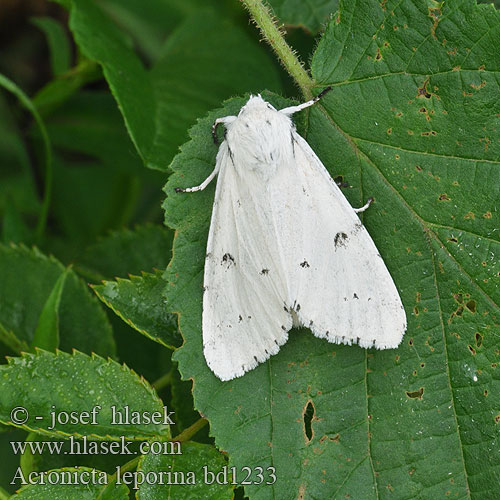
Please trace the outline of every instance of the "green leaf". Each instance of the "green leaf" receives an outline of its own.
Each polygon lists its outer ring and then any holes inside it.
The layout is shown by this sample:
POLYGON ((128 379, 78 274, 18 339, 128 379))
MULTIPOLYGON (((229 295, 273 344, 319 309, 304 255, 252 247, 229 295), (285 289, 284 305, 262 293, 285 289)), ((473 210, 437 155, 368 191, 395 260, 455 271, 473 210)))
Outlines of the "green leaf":
POLYGON ((52 139, 55 153, 54 167, 55 171, 52 212, 52 219, 62 233, 60 246, 55 246, 54 240, 49 240, 50 250, 61 256, 63 243, 71 250, 64 261, 71 262, 78 257, 89 243, 94 243, 97 237, 105 235, 111 230, 118 230, 137 221, 161 221, 160 209, 161 193, 159 186, 164 183, 165 173, 144 169, 124 126, 123 119, 112 96, 104 91, 85 92, 74 96, 47 119, 47 128, 52 139))
MULTIPOLYGON (((231 500, 233 496, 233 486, 230 484, 218 484, 214 477, 218 474, 221 483, 223 482, 224 469, 227 469, 227 462, 222 454, 212 446, 193 442, 181 443, 182 454, 177 455, 157 454, 149 454, 142 457, 138 470, 146 474, 164 474, 164 485, 157 482, 153 484, 144 483, 139 489, 137 496, 138 500, 155 500, 168 497, 178 500, 185 500, 197 498, 208 500, 231 500), (166 481, 170 476, 172 483, 166 481), (185 484, 180 483, 183 476, 185 484), (178 479, 174 479, 176 474, 178 479)), ((226 482, 231 483, 231 474, 226 472, 226 482)))
MULTIPOLYGON (((150 62, 155 61, 160 57, 165 40, 165 32, 171 32, 189 16, 205 5, 203 0, 170 0, 166 2, 150 1, 145 3, 141 0, 106 0, 100 2, 100 6, 122 27, 130 34, 138 48, 138 52, 150 62)), ((218 10, 225 8, 217 5, 218 10)))
POLYGON ((80 266, 92 274, 99 275, 99 279, 119 276, 123 277, 129 274, 137 274, 143 271, 151 271, 155 268, 166 268, 171 256, 172 233, 162 226, 149 224, 144 226, 139 226, 132 230, 126 229, 111 233, 108 237, 104 238, 87 248, 80 260, 80 266), (118 254, 120 259, 115 258, 118 254))
POLYGON ((70 15, 70 27, 81 50, 89 58, 101 64, 107 81, 124 117, 129 134, 143 160, 149 167, 165 170, 178 147, 186 138, 186 129, 196 118, 221 101, 235 93, 266 88, 278 89, 280 85, 276 68, 269 56, 246 31, 232 21, 207 8, 197 10, 169 34, 159 59, 155 61, 150 70, 146 70, 132 48, 129 37, 115 25, 93 1, 73 0, 70 15))
POLYGON ((2 241, 5 243, 13 242, 14 243, 30 241, 31 236, 31 232, 24 221, 22 215, 15 205, 12 199, 7 195, 5 202, 6 202, 3 214, 1 227, 2 229, 2 241))
MULTIPOLYGON (((176 365, 174 363, 175 369, 171 369, 171 397, 170 401, 176 412, 176 433, 179 434, 197 421, 200 417, 200 413, 195 410, 192 392, 192 388, 193 384, 191 380, 182 381, 176 365)), ((197 442, 208 442, 208 427, 204 427, 196 436, 197 442)))
MULTIPOLYGON (((17 494, 10 498, 17 500, 45 500, 50 497, 53 500, 67 500, 70 498, 77 498, 80 500, 129 500, 129 489, 123 484, 118 485, 103 472, 95 469, 79 467, 77 468, 71 468, 55 469, 51 471, 43 478, 38 475, 33 476, 34 481, 36 476, 41 484, 30 484, 22 487, 17 494), (50 484, 51 477, 54 484, 50 484), (95 483, 91 480, 95 477, 95 483)), ((18 476, 27 482, 29 478, 25 478, 18 472, 18 476)))
POLYGON ((42 116, 50 115, 55 110, 62 105, 83 87, 88 84, 102 79, 102 73, 101 69, 96 63, 85 58, 81 58, 78 64, 66 72, 58 76, 58 78, 51 80, 41 89, 36 94, 33 99, 34 104, 42 116))
POLYGON ((313 33, 317 33, 327 21, 332 14, 338 9, 338 0, 309 0, 305 2, 301 0, 269 0, 271 5, 280 22, 287 25, 303 27, 313 33))
POLYGON ((49 48, 52 72, 55 77, 69 70, 71 62, 71 49, 70 42, 62 24, 53 18, 49 17, 35 17, 37 18, 31 18, 32 25, 33 24, 43 31, 46 37, 49 48))
MULTIPOLYGON (((0 339, 18 352, 33 342, 36 329, 45 306, 60 277, 67 272, 67 276, 60 300, 59 313, 59 325, 60 349, 67 350, 76 349, 112 356, 116 353, 110 325, 104 312, 85 284, 76 275, 72 270, 67 271, 55 258, 48 258, 35 249, 29 250, 22 246, 0 246, 0 329, 0 339)), ((48 311, 52 307, 49 300, 48 311)))
POLYGON ((102 285, 93 285, 92 288, 100 299, 128 324, 147 337, 156 342, 170 348, 178 347, 182 342, 177 326, 177 317, 167 312, 167 305, 162 295, 165 287, 165 283, 161 276, 162 271, 156 271, 155 274, 142 273, 141 277, 131 275, 130 280, 119 279, 115 282, 106 282, 102 285))
POLYGON ((36 232, 37 238, 40 239, 45 229, 51 197, 52 181, 52 149, 49 137, 44 123, 39 113, 30 98, 12 81, 0 73, 0 86, 17 97, 22 106, 32 114, 40 134, 42 141, 43 153, 44 197, 41 209, 39 213, 39 217, 36 232))
POLYGON ((124 365, 94 355, 90 357, 75 350, 72 355, 59 351, 55 354, 39 350, 35 355, 28 353, 18 358, 8 358, 8 365, 0 365, 0 378, 4 387, 0 395, 0 422, 51 436, 91 436, 98 439, 116 439, 143 440, 151 437, 168 434, 168 424, 134 420, 133 414, 164 414, 163 404, 149 384, 124 365), (29 414, 29 418, 24 425, 11 420, 12 409, 20 406, 26 408, 29 414), (81 421, 54 420, 53 415, 62 412, 72 412, 76 415, 89 412, 81 421), (30 387, 39 387, 36 392, 30 387))
POLYGON ((59 309, 60 301, 65 282, 69 271, 65 270, 58 278, 42 310, 36 327, 31 346, 54 352, 59 346, 60 339, 59 330, 59 309))
POLYGON ((0 173, 0 205, 2 242, 6 243, 23 241, 32 242, 32 232, 29 228, 25 218, 28 214, 35 221, 40 209, 40 205, 35 188, 35 184, 31 172, 30 162, 27 149, 19 126, 15 118, 14 111, 10 109, 5 96, 0 96, 0 155, 3 167, 0 173))
POLYGON ((177 231, 173 259, 166 275, 170 308, 180 314, 180 327, 186 342, 176 355, 183 378, 192 378, 196 408, 208 418, 218 446, 229 453, 231 464, 240 467, 250 464, 276 467, 277 483, 272 486, 248 486, 245 491, 252 499, 339 498, 429 498, 450 497, 477 499, 494 497, 499 486, 500 448, 493 445, 499 434, 500 389, 497 382, 500 289, 498 285, 500 255, 498 197, 500 182, 500 110, 498 74, 500 70, 500 17, 491 6, 477 6, 470 0, 416 3, 407 0, 382 2, 366 0, 361 3, 340 2, 339 16, 331 21, 313 57, 312 72, 318 91, 330 84, 334 89, 307 113, 306 138, 334 177, 340 175, 354 188, 343 191, 353 206, 359 206, 371 195, 376 201, 363 218, 400 291, 410 324, 398 350, 378 351, 335 345, 313 337, 308 330, 293 331, 281 352, 241 378, 223 384, 208 370, 202 352, 201 325, 203 264, 214 185, 195 195, 176 196, 173 187, 197 185, 214 167, 215 149, 203 135, 215 117, 234 114, 244 101, 232 101, 191 130, 192 141, 184 145, 171 166, 175 172, 167 185, 166 222, 177 231))
MULTIPOLYGON (((73 467, 76 463, 80 467, 90 467, 112 474, 116 473, 116 468, 130 461, 131 457, 128 453, 102 453, 96 454, 88 440, 77 439, 61 441, 61 436, 49 436, 30 432, 25 439, 26 446, 20 457, 20 465, 25 476, 33 471, 37 472, 68 467, 73 467), (42 445, 42 452, 39 444, 43 442, 48 442, 50 445, 42 445), (54 453, 55 447, 61 448, 54 453), (50 446, 55 446, 51 450, 50 446)), ((140 455, 140 442, 131 442, 128 451, 140 455)), ((12 456, 12 446, 9 446, 9 460, 12 456)), ((7 485, 11 480, 14 474, 12 473, 7 485)), ((13 427, 6 426, 10 431, 13 427)))

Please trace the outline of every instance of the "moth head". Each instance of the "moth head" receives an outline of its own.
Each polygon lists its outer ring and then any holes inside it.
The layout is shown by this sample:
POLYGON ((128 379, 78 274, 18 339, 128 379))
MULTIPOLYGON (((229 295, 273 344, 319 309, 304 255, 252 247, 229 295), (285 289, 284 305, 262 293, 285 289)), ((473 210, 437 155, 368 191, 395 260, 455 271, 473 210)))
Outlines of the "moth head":
POLYGON ((251 95, 249 99, 245 105, 240 109, 238 116, 248 114, 252 114, 256 112, 261 112, 267 110, 271 110, 276 111, 276 109, 269 103, 262 98, 260 94, 255 96, 251 95))

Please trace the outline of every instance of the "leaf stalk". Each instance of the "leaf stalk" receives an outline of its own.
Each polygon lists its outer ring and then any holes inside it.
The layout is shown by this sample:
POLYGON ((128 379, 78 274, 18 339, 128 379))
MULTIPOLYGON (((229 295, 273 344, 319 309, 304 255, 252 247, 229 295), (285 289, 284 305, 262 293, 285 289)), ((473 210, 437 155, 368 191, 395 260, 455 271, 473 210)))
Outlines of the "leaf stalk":
POLYGON ((297 83, 307 101, 313 97, 312 90, 314 83, 293 49, 285 41, 283 28, 277 24, 277 19, 273 17, 269 7, 261 0, 240 0, 249 12, 253 20, 260 30, 264 38, 271 46, 277 55, 280 61, 288 72, 297 83))

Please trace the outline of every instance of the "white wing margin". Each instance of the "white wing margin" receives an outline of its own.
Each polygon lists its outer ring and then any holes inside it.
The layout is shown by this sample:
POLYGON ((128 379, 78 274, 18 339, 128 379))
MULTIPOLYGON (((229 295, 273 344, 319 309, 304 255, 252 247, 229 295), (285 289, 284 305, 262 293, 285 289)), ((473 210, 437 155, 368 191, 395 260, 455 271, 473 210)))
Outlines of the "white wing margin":
POLYGON ((285 274, 288 278, 288 303, 296 312, 300 323, 311 329, 315 336, 337 343, 358 343, 361 347, 394 348, 399 345, 406 328, 406 316, 396 287, 374 243, 354 211, 307 142, 293 131, 295 164, 286 167, 288 179, 270 186, 272 199, 280 201, 275 204, 280 212, 275 214, 276 232, 280 239, 286 265, 285 274))

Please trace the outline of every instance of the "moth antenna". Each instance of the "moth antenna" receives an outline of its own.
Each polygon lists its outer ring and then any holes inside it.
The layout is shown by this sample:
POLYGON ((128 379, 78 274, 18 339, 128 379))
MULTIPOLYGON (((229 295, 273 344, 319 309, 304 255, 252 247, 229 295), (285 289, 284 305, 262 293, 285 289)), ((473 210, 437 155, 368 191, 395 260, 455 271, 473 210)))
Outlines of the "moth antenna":
POLYGON ((314 98, 313 97, 314 102, 316 102, 320 100, 325 94, 332 90, 332 88, 333 87, 329 86, 324 89, 314 98))
POLYGON ((219 140, 217 134, 217 129, 218 127, 222 122, 216 120, 212 126, 212 135, 215 146, 219 144, 219 140))

